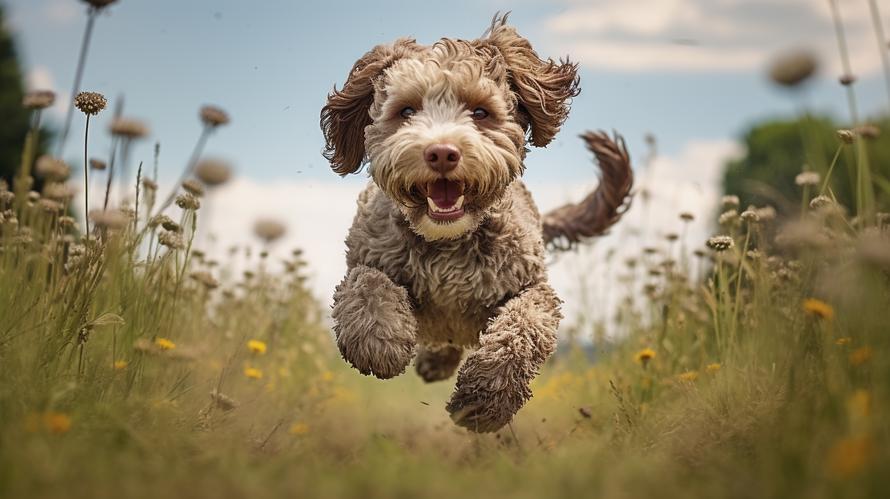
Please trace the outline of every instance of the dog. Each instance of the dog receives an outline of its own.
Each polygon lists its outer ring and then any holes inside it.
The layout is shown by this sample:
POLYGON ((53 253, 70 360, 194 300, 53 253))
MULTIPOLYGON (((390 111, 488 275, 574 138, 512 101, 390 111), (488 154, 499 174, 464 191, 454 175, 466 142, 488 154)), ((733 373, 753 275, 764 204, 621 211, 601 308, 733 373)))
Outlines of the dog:
POLYGON ((572 98, 580 93, 576 63, 541 59, 526 39, 507 23, 507 16, 496 16, 485 33, 477 40, 442 39, 428 47, 406 38, 374 47, 355 63, 340 91, 335 86, 322 110, 320 123, 326 142, 324 156, 340 176, 358 172, 367 163, 371 181, 358 198, 356 215, 346 239, 348 272, 334 292, 332 313, 333 327, 340 355, 360 373, 386 379, 402 374, 413 358, 417 374, 428 382, 450 379, 460 365, 455 388, 446 408, 455 423, 477 432, 494 432, 507 424, 531 396, 530 383, 556 347, 561 301, 546 280, 545 248, 566 249, 600 234, 617 221, 629 205, 633 174, 624 139, 590 131, 581 136, 600 164, 601 178, 598 188, 578 204, 568 204, 542 216, 521 179, 528 146, 543 147, 550 143, 567 117, 572 98))

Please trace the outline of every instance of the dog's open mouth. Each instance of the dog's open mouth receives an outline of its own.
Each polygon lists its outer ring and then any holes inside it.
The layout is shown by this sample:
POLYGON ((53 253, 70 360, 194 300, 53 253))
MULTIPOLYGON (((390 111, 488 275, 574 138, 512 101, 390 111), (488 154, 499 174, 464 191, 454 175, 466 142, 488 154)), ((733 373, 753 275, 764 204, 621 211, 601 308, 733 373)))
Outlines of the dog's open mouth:
POLYGON ((439 222, 450 222, 461 218, 464 214, 464 203, 465 199, 463 182, 441 178, 437 180, 429 183, 426 187, 427 203, 428 207, 427 212, 428 216, 433 220, 439 222))

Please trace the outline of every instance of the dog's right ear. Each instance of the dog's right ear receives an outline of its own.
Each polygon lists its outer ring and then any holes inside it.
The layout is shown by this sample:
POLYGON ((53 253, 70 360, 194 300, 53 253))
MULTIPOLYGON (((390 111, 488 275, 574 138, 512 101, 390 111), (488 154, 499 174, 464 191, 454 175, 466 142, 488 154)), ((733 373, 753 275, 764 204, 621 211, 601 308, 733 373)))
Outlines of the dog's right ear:
POLYGON ((369 112, 374 96, 374 81, 397 60, 418 50, 418 46, 414 39, 399 39, 391 45, 379 45, 368 52, 355 63, 342 89, 338 91, 335 87, 328 97, 326 105, 322 108, 320 123, 326 142, 323 154, 330 162, 332 170, 343 176, 359 171, 365 159, 364 130, 372 122, 369 112))

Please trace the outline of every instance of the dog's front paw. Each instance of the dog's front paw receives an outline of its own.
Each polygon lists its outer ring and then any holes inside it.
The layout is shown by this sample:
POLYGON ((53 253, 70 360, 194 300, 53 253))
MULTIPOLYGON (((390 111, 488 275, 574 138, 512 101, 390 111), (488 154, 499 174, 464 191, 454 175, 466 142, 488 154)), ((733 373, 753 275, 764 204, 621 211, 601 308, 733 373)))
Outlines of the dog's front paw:
POLYGON ((406 290, 392 282, 384 273, 370 267, 358 266, 351 270, 335 292, 332 314, 337 344, 343 358, 363 374, 376 376, 381 379, 388 379, 403 373, 414 356, 417 324, 410 308, 410 304, 406 290))
POLYGON ((476 432, 495 432, 510 422, 515 414, 532 395, 528 385, 530 377, 524 366, 516 364, 483 347, 468 358, 460 370, 455 390, 446 408, 455 424, 476 432))

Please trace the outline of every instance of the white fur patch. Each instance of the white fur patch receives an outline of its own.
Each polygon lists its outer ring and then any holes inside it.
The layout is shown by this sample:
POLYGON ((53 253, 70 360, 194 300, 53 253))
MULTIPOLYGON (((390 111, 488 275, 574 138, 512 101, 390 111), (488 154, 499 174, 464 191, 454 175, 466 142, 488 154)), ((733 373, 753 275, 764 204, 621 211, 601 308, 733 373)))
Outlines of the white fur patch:
POLYGON ((473 215, 467 213, 457 220, 443 223, 432 220, 428 215, 424 214, 421 217, 419 222, 414 225, 414 230, 426 240, 431 241, 450 239, 455 239, 475 229, 478 225, 473 215))

